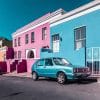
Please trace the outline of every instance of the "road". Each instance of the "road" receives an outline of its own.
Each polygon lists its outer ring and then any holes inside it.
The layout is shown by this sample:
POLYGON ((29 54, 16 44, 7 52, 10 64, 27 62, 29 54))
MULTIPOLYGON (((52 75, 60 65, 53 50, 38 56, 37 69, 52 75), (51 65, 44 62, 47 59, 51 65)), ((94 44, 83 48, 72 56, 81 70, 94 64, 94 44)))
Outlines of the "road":
POLYGON ((0 100, 100 100, 100 83, 92 82, 86 83, 88 82, 84 83, 80 83, 80 84, 76 82, 71 82, 65 85, 61 85, 59 84, 54 80, 44 79, 40 79, 40 80, 35 82, 30 78, 26 78, 12 77, 4 76, 0 76, 0 100))

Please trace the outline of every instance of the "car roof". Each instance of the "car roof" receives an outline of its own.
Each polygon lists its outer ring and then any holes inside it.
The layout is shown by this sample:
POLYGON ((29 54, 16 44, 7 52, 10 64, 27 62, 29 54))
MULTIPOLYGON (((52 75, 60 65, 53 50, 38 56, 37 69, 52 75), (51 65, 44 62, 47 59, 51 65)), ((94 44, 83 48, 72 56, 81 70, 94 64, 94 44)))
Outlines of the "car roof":
POLYGON ((63 58, 61 57, 48 57, 44 58, 40 58, 39 60, 44 59, 48 59, 59 58, 63 58))

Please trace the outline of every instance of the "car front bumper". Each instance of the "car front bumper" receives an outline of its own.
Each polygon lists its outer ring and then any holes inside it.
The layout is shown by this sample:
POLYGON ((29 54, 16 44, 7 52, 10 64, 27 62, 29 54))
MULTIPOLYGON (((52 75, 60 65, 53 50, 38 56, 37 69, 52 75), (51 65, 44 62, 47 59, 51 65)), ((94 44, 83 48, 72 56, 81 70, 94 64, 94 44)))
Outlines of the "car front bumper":
POLYGON ((75 73, 74 75, 74 79, 85 79, 89 76, 91 75, 90 71, 89 73, 75 73))

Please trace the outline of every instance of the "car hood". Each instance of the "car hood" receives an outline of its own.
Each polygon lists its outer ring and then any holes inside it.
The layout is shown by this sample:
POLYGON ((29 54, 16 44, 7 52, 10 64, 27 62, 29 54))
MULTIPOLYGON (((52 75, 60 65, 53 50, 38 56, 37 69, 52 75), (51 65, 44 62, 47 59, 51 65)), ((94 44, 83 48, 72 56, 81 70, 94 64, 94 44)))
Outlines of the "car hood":
POLYGON ((86 66, 74 65, 68 65, 67 67, 79 68, 84 68, 86 66))

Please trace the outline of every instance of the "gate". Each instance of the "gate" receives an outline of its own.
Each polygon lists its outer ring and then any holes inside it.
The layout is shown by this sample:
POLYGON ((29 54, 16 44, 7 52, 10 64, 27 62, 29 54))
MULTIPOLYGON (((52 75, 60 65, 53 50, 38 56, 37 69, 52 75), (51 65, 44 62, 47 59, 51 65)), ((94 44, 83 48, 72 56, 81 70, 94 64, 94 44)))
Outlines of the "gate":
POLYGON ((100 75, 100 47, 93 47, 91 48, 87 48, 87 66, 90 68, 92 75, 100 75))

